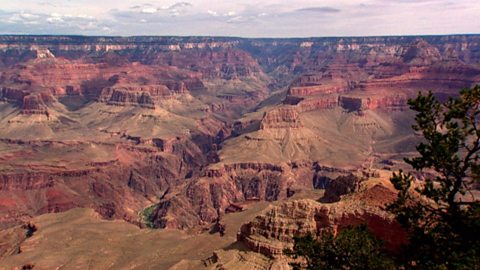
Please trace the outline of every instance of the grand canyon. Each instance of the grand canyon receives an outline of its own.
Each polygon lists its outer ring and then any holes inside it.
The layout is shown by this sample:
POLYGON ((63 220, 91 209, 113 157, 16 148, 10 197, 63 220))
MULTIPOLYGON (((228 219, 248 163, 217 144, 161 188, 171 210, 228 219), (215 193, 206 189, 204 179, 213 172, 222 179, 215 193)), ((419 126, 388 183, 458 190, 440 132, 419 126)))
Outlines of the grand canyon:
POLYGON ((422 138, 411 129, 415 115, 406 103, 408 99, 416 97, 419 91, 431 91, 440 101, 458 95, 460 89, 480 84, 480 35, 301 38, 165 37, 151 36, 117 37, 2 35, 0 39, 0 269, 120 269, 290 269, 283 250, 292 246, 293 236, 308 233, 319 235, 324 228, 337 230, 350 225, 366 223, 375 235, 384 241, 388 250, 397 250, 406 240, 406 233, 384 206, 397 197, 389 178, 400 169, 416 174, 402 159, 415 155, 415 147, 422 138))

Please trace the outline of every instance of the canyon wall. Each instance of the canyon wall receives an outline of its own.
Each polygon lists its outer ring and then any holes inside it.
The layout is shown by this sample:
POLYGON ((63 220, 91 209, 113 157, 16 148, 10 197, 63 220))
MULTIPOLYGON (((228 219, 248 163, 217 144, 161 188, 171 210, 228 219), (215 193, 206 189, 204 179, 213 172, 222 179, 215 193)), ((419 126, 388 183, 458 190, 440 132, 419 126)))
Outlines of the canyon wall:
MULTIPOLYGON (((71 36, 18 36, 2 35, 0 41, 0 138, 4 144, 0 149, 0 210, 8 215, 4 222, 12 222, 41 213, 61 211, 77 206, 92 207, 107 218, 122 218, 137 224, 141 223, 138 213, 148 206, 155 205, 151 218, 155 227, 186 228, 209 225, 222 216, 231 204, 260 200, 273 201, 289 198, 297 188, 323 188, 340 175, 349 175, 353 169, 347 166, 328 167, 319 165, 317 160, 294 159, 280 164, 259 161, 223 162, 220 152, 228 140, 262 140, 260 136, 250 136, 255 132, 292 132, 309 128, 310 122, 302 117, 309 112, 340 108, 342 115, 363 116, 366 110, 407 111, 406 101, 422 90, 431 90, 442 100, 458 93, 458 89, 480 83, 480 35, 393 37, 310 38, 302 39, 253 39, 210 37, 93 37, 71 36), (84 151, 92 145, 97 149, 108 145, 114 149, 106 154, 84 151), (45 153, 58 153, 59 158, 49 160, 45 153), (35 144, 42 140, 51 142, 41 147, 35 144)), ((307 140, 300 136, 293 150, 316 146, 305 141, 326 142, 330 140, 314 133, 307 140)), ((321 219, 332 219, 333 208, 313 206, 308 203, 304 206, 321 219)), ((288 139, 268 141, 274 144, 288 143, 288 139)), ((366 209, 364 218, 371 218, 366 209)), ((367 152, 369 145, 360 151, 367 152)))
POLYGON ((208 226, 223 215, 232 204, 260 201, 273 201, 286 199, 294 194, 298 188, 312 189, 319 184, 315 183, 315 179, 324 179, 328 185, 339 175, 350 175, 352 171, 331 167, 323 166, 314 162, 297 162, 297 163, 277 165, 266 163, 244 163, 228 164, 205 170, 202 176, 184 187, 164 196, 150 218, 157 228, 194 228, 200 226, 208 226))

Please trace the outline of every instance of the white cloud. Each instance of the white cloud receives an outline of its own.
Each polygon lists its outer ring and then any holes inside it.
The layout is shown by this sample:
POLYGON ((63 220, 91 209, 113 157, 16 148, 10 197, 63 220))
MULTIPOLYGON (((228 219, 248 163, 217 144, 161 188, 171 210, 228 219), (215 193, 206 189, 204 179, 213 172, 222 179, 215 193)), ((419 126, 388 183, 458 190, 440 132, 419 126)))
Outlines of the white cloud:
POLYGON ((478 33, 480 26, 478 18, 480 7, 478 0, 344 0, 297 0, 293 1, 275 0, 265 0, 261 2, 254 0, 197 0, 190 2, 167 0, 158 1, 148 0, 141 1, 133 0, 78 0, 72 1, 48 0, 2 0, 0 11, 0 33, 13 33, 87 34, 144 35, 223 35, 246 36, 317 36, 372 35, 436 34, 457 33, 478 33), (141 30, 138 23, 142 23, 141 30))
POLYGON ((37 19, 39 18, 39 16, 35 14, 27 13, 21 13, 20 16, 21 17, 24 19, 28 20, 37 19))
POLYGON ((142 13, 151 14, 156 13, 157 11, 157 9, 155 8, 145 8, 141 10, 142 13))
POLYGON ((46 21, 50 23, 60 23, 65 21, 61 18, 62 17, 57 16, 53 16, 46 19, 46 21))
POLYGON ((208 10, 207 9, 207 13, 213 16, 218 16, 218 13, 216 11, 208 10))
POLYGON ((84 14, 80 14, 76 16, 76 18, 89 19, 94 19, 94 17, 89 15, 84 14))
POLYGON ((237 23, 244 22, 247 20, 244 17, 240 16, 236 16, 231 18, 226 22, 231 23, 237 23))

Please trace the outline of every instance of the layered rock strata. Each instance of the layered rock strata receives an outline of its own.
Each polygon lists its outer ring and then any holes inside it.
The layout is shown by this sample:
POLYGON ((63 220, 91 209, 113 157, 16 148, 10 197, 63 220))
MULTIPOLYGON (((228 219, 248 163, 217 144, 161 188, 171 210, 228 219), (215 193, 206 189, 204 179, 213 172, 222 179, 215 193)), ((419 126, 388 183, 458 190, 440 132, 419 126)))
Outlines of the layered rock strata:
POLYGON ((226 164, 218 167, 205 170, 202 177, 191 182, 180 189, 174 190, 165 195, 157 206, 151 218, 157 228, 194 228, 198 226, 207 226, 225 212, 232 204, 251 201, 274 201, 288 198, 294 194, 297 188, 315 188, 314 180, 321 178, 328 182, 340 175, 349 175, 351 171, 322 166, 318 163, 306 162, 297 162, 297 163, 277 165, 266 163, 248 163, 226 164))
POLYGON ((258 216, 252 221, 242 226, 237 236, 238 240, 245 244, 252 250, 270 256, 282 256, 284 249, 293 247, 293 236, 310 234, 320 238, 323 230, 329 230, 337 231, 348 226, 366 224, 375 235, 384 241, 388 249, 396 252, 406 241, 407 237, 401 226, 394 220, 392 216, 382 210, 380 206, 391 201, 396 195, 388 188, 380 184, 362 192, 357 196, 353 196, 341 202, 330 204, 324 204, 311 200, 296 200, 284 203, 279 206, 273 206, 262 215, 258 216), (374 194, 382 196, 376 198, 374 194))
POLYGON ((272 110, 265 113, 262 120, 260 124, 260 129, 279 128, 298 128, 303 126, 299 118, 299 115, 295 108, 289 107, 283 107, 276 109, 272 110))

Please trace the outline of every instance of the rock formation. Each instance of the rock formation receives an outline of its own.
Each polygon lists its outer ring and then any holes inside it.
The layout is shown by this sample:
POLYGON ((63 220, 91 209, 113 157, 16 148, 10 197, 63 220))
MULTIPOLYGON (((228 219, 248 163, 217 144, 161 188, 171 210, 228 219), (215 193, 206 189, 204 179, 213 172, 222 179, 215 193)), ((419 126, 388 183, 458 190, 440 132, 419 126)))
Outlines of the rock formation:
POLYGON ((32 94, 28 95, 23 98, 22 107, 22 114, 28 114, 26 115, 34 114, 38 114, 45 115, 48 117, 49 114, 48 109, 48 105, 54 102, 54 100, 55 100, 53 96, 47 93, 42 93, 38 94, 32 94))
POLYGON ((301 120, 300 122, 299 115, 295 109, 296 108, 284 107, 276 109, 266 112, 260 124, 260 129, 277 128, 297 128, 302 127, 301 120))
POLYGON ((319 201, 324 202, 330 203, 340 201, 342 195, 352 194, 358 191, 360 187, 360 184, 362 179, 352 174, 349 175, 341 176, 329 181, 325 185, 325 192, 324 196, 319 201))
POLYGON ((366 224, 375 235, 384 241, 387 248, 396 252, 406 241, 406 234, 398 223, 394 220, 392 216, 382 210, 381 206, 392 201, 395 197, 395 193, 380 183, 342 201, 331 204, 324 204, 311 200, 296 200, 284 203, 270 208, 262 215, 258 216, 252 221, 243 225, 238 235, 238 240, 244 243, 252 250, 270 256, 281 256, 285 248, 292 248, 294 236, 310 234, 320 237, 322 230, 330 230, 337 231, 352 225, 366 224))
POLYGON ((6 87, 2 87, 0 93, 0 99, 3 101, 19 104, 21 104, 23 103, 23 99, 27 93, 19 89, 17 89, 6 87))
POLYGON ((121 88, 104 88, 98 100, 105 102, 109 105, 124 106, 138 106, 146 108, 155 109, 155 104, 149 92, 145 91, 129 91, 129 89, 121 88))
POLYGON ((216 220, 222 214, 228 211, 232 204, 253 201, 274 201, 288 198, 294 194, 294 188, 312 188, 314 177, 324 177, 331 180, 328 176, 333 175, 347 175, 352 172, 341 169, 321 166, 317 163, 305 162, 306 163, 285 164, 281 166, 265 163, 247 163, 227 164, 217 167, 206 169, 202 177, 175 191, 165 195, 154 212, 152 218, 156 227, 165 228, 193 228, 207 225, 216 220))

